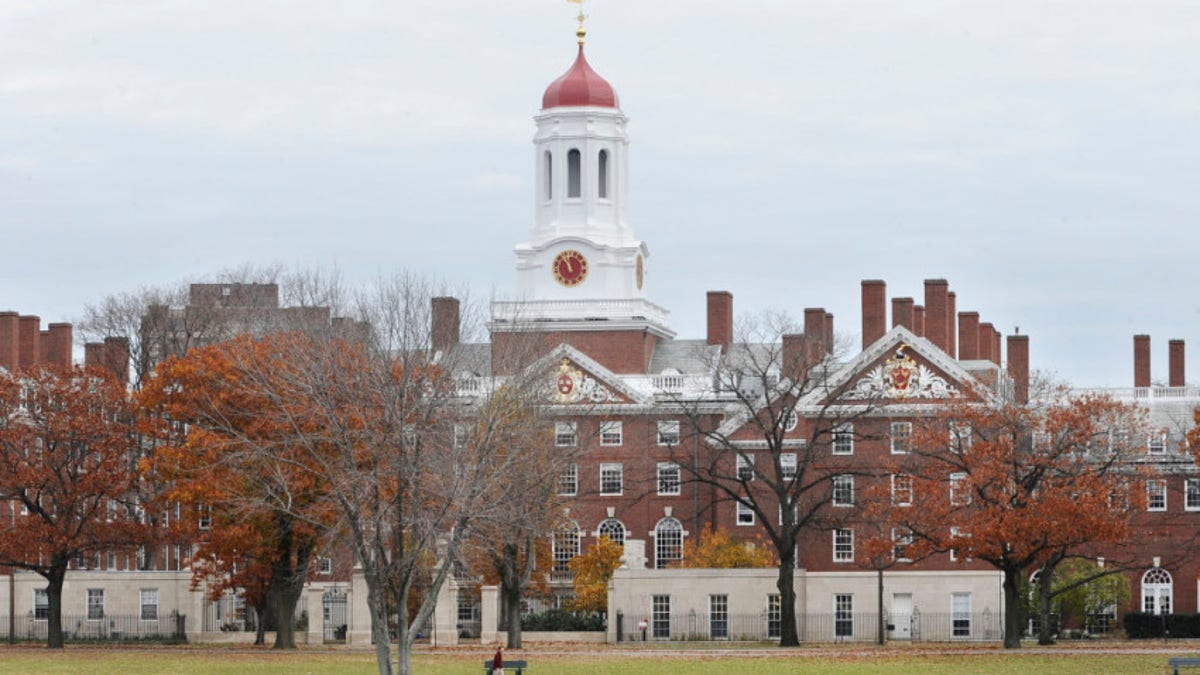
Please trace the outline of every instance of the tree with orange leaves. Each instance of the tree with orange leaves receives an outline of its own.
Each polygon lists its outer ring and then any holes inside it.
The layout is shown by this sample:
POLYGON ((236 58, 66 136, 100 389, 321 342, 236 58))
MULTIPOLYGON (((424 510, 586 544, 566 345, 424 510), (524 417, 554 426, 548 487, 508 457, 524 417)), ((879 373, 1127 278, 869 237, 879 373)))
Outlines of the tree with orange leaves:
POLYGON ((63 582, 70 561, 104 552, 135 548, 147 536, 133 499, 137 486, 135 425, 124 387, 106 371, 84 367, 58 368, 43 366, 16 372, 0 371, 0 497, 14 510, 10 524, 0 529, 0 564, 34 571, 47 579, 49 648, 63 647, 61 603, 63 582))
POLYGON ((682 566, 686 568, 720 568, 724 569, 743 568, 768 568, 775 567, 777 563, 772 550, 759 536, 756 541, 735 540, 727 529, 715 529, 709 526, 700 532, 699 537, 685 543, 682 566))
POLYGON ((893 469, 913 477, 911 505, 892 508, 886 514, 892 527, 911 534, 912 555, 955 549, 962 557, 986 561, 1002 573, 1006 607, 1004 647, 1019 648, 1022 629, 1020 589, 1023 572, 1038 567, 1049 584, 1056 564, 1067 558, 1092 554, 1096 545, 1119 545, 1128 539, 1131 520, 1143 493, 1137 487, 1138 470, 1129 462, 1144 421, 1138 408, 1102 396, 1070 394, 1065 388, 1040 385, 1028 405, 998 400, 983 394, 948 403, 914 434, 911 452, 893 469))

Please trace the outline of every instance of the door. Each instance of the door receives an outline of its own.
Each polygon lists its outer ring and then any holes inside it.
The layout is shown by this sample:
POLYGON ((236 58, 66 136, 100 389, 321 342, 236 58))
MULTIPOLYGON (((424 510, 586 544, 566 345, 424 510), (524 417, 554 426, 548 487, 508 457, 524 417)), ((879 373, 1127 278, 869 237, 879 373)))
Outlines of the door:
POLYGON ((890 620, 892 626, 891 639, 898 640, 911 640, 913 602, 911 593, 893 593, 892 608, 890 620))

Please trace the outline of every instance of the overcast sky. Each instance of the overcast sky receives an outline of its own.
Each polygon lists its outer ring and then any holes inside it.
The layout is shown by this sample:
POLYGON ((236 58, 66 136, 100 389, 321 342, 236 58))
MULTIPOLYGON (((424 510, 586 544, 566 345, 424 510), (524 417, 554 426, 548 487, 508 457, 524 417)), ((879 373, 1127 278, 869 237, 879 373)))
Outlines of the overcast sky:
MULTIPOLYGON (((1003 331, 1031 334, 1031 363, 1080 385, 1132 385, 1132 334, 1152 334, 1154 376, 1165 380, 1167 338, 1187 338, 1191 381, 1200 379, 1200 7, 1194 0, 816 1, 596 0, 587 3, 589 62, 615 86, 631 124, 631 215, 636 234, 650 245, 646 288, 682 337, 703 337, 705 290, 730 290, 738 312, 823 306, 835 314, 838 331, 859 332, 859 280, 883 277, 890 295, 923 297, 923 278, 949 278, 960 311, 976 310, 1003 331)), ((336 267, 355 280, 406 268, 466 285, 481 298, 515 292, 513 247, 532 227, 533 122, 542 92, 574 59, 574 6, 560 0, 192 1, 3 0, 0 11, 0 308, 40 314, 44 321, 71 320, 106 294, 208 274, 246 262, 336 267)))

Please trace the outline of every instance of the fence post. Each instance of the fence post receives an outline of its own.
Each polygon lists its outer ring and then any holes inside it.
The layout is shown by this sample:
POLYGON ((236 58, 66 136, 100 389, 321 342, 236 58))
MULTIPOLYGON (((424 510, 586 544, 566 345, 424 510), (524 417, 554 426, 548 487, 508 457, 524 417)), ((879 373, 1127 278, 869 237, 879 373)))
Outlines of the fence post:
POLYGON ((624 614, 622 610, 618 610, 616 613, 616 641, 621 643, 624 639, 623 634, 624 614))

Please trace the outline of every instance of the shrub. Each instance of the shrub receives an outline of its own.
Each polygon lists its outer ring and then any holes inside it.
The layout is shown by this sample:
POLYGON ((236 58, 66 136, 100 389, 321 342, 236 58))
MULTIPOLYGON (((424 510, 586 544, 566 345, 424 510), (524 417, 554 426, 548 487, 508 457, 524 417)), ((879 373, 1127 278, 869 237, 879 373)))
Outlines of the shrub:
POLYGON ((527 614, 521 618, 521 626, 523 631, 548 631, 552 632, 569 631, 601 631, 605 630, 604 616, 594 613, 574 612, 558 609, 551 609, 540 613, 527 614))
POLYGON ((1136 612, 1126 613, 1123 619, 1126 632, 1130 639, 1158 638, 1162 637, 1181 638, 1193 638, 1200 637, 1200 614, 1167 614, 1159 615, 1136 612))

